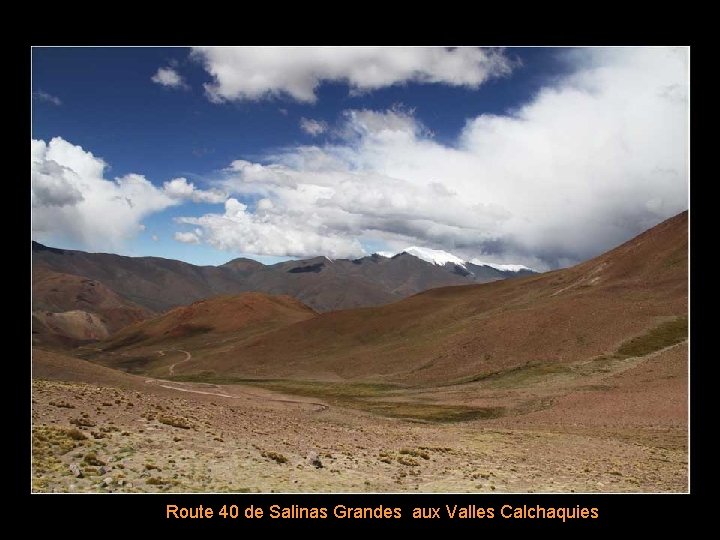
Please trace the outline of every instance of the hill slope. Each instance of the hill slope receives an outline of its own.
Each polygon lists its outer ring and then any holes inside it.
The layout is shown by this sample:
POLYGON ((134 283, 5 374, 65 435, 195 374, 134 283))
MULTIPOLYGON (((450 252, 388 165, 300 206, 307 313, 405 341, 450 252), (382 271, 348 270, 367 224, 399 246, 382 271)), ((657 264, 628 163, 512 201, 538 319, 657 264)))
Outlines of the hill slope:
POLYGON ((497 372, 532 365, 558 365, 611 355, 634 338, 663 346, 663 323, 671 323, 668 332, 678 339, 687 334, 687 213, 682 213, 603 255, 574 267, 527 278, 500 281, 488 284, 435 289, 386 306, 326 313, 220 350, 210 344, 194 352, 193 370, 240 376, 328 378, 357 378, 416 383, 448 381, 482 377, 497 372), (660 326, 660 339, 652 332, 660 326))
POLYGON ((192 359, 192 353, 187 352, 209 347, 219 350, 230 350, 235 344, 317 316, 312 309, 289 296, 273 296, 260 293, 243 293, 238 295, 219 296, 174 309, 157 317, 130 325, 91 349, 90 356, 97 355, 97 351, 102 351, 101 363, 132 372, 148 372, 156 368, 161 368, 156 374, 167 375, 166 366, 173 365, 176 353, 166 355, 165 351, 179 351, 186 354, 185 360, 192 359))
POLYGON ((151 311, 122 297, 98 281, 85 278, 75 275, 59 273, 42 267, 37 267, 33 269, 32 290, 33 332, 33 344, 73 345, 85 341, 103 339, 123 327, 152 315, 151 311))

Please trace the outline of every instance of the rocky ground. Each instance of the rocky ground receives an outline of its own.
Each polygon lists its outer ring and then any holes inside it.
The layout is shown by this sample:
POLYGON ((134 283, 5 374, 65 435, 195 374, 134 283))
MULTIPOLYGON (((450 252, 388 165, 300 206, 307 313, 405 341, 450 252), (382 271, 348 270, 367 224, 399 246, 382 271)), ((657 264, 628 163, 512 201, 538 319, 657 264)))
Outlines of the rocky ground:
POLYGON ((99 383, 82 382, 78 373, 64 373, 69 380, 52 380, 53 369, 38 369, 33 384, 33 456, 32 489, 37 492, 560 492, 683 492, 687 490, 687 443, 685 427, 666 422, 643 426, 627 423, 599 426, 576 416, 573 421, 554 426, 546 417, 551 412, 539 412, 537 421, 486 420, 446 423, 421 422, 391 418, 331 405, 315 398, 288 396, 255 387, 172 382, 120 374, 111 370, 91 374, 99 383))

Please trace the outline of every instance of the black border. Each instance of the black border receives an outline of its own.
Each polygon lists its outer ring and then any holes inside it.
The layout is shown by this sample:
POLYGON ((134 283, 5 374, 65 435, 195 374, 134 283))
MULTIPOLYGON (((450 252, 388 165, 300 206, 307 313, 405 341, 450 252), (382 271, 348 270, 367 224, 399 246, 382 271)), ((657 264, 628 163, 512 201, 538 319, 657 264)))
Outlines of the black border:
MULTIPOLYGON (((701 436, 710 424, 710 405, 704 406, 710 380, 705 370, 715 355, 703 354, 704 344, 702 298, 694 292, 715 289, 704 282, 712 263, 700 261, 708 245, 699 240, 704 232, 715 230, 700 207, 710 199, 700 197, 701 187, 715 176, 705 177, 699 156, 706 140, 700 134, 708 110, 700 105, 707 88, 701 81, 699 66, 705 50, 692 41, 682 12, 672 24, 680 33, 672 37, 661 34, 668 26, 654 26, 650 20, 618 26, 618 14, 603 14, 596 21, 604 34, 594 34, 581 26, 552 32, 546 25, 513 38, 499 36, 497 31, 452 29, 445 35, 376 38, 375 32, 352 35, 338 30, 334 36, 310 37, 311 43, 334 44, 416 44, 599 45, 666 44, 691 45, 691 173, 698 175, 691 191, 691 263, 691 495, 531 495, 477 494, 449 495, 423 494, 391 495, 340 494, 326 495, 214 495, 31 495, 28 474, 30 467, 30 403, 29 362, 22 361, 28 348, 9 348, 4 362, 11 363, 16 381, 9 385, 6 419, 20 422, 5 440, 17 454, 8 464, 13 486, 11 500, 22 512, 5 518, 12 521, 20 521, 34 531, 47 528, 62 532, 143 532, 158 527, 170 532, 223 530, 242 532, 267 528, 329 530, 365 528, 390 530, 431 529, 484 531, 494 529, 602 531, 636 525, 645 532, 666 530, 669 523, 685 526, 701 518, 711 492, 703 461, 708 449, 701 436), (220 508, 224 503, 267 508, 272 504, 327 507, 331 515, 334 505, 402 507, 403 519, 353 520, 218 519, 202 520, 168 520, 165 516, 166 504, 220 508), (413 506, 438 507, 449 504, 501 507, 505 503, 517 506, 526 505, 598 507, 598 520, 516 520, 503 518, 464 520, 413 520, 410 515, 413 506), (616 35, 608 37, 608 29, 616 35)), ((67 26, 55 25, 52 32, 37 31, 15 49, 18 71, 12 71, 26 82, 15 85, 19 94, 11 111, 18 113, 18 127, 31 134, 27 114, 31 107, 30 64, 31 45, 130 45, 179 45, 189 42, 223 44, 296 44, 303 40, 279 30, 259 38, 236 32, 221 32, 224 38, 164 37, 150 29, 112 34, 103 26, 79 40, 67 26)), ((27 137, 12 140, 17 147, 18 176, 5 180, 22 191, 17 196, 25 202, 9 205, 29 209, 29 191, 19 178, 27 178, 27 137)), ((18 244, 8 264, 21 273, 16 284, 30 278, 29 235, 12 237, 18 244)), ((18 293, 18 307, 27 326, 17 333, 30 336, 26 289, 9 286, 9 291, 18 293)), ((387 29, 391 23, 380 19, 374 28, 387 29)), ((459 6, 455 21, 463 18, 459 6)), ((29 215, 24 215, 29 229, 29 215)))

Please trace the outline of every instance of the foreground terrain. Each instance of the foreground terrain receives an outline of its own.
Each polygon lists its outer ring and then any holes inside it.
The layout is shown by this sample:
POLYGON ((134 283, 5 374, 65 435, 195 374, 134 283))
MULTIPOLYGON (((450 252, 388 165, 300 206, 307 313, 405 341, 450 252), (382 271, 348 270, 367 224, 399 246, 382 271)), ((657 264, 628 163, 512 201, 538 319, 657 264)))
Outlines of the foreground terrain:
POLYGON ((386 306, 318 313, 295 298, 254 292, 212 297, 141 320, 134 319, 133 309, 91 282, 71 282, 83 297, 114 312, 134 321, 104 339, 75 348, 46 344, 33 350, 33 489, 37 491, 186 491, 420 492, 686 492, 688 487, 688 367, 687 212, 662 223, 608 253, 571 268, 529 277, 483 284, 434 289, 386 306))
MULTIPOLYGON (((33 394, 33 490, 44 492, 385 492, 681 492, 687 489, 686 343, 681 343, 626 369, 595 380, 595 386, 567 391, 554 407, 516 417, 448 422, 433 417, 438 411, 415 410, 415 418, 392 418, 381 413, 348 408, 334 395, 322 399, 272 392, 256 386, 172 382, 123 374, 76 359, 35 350, 33 394)), ((473 386, 459 386, 444 392, 433 390, 434 398, 466 403, 473 386)), ((451 415, 453 406, 446 406, 441 412, 451 415)))

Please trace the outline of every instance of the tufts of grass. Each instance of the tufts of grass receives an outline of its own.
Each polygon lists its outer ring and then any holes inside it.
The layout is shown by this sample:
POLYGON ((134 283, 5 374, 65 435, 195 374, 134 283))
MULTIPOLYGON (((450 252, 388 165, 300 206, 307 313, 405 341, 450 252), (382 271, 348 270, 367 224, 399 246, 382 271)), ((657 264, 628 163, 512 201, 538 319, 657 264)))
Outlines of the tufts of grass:
POLYGON ((49 405, 54 406, 60 408, 64 408, 73 409, 76 407, 75 406, 63 400, 59 400, 61 401, 51 401, 50 400, 49 405))
POLYGON ((157 419, 160 423, 183 429, 192 429, 192 424, 186 419, 178 417, 164 416, 158 416, 157 419))
POLYGON ((285 463, 289 460, 282 454, 271 451, 261 451, 261 456, 275 461, 279 464, 285 463))
POLYGON ((66 433, 69 438, 73 440, 80 441, 85 440, 87 439, 86 435, 76 428, 72 428, 74 429, 67 430, 66 433))
POLYGON ((402 449, 398 452, 401 454, 408 455, 414 457, 419 457, 426 460, 430 460, 430 456, 428 452, 422 449, 418 450, 408 449, 402 449))
POLYGON ((397 457, 397 461, 401 464, 407 466, 414 467, 419 466, 419 463, 415 459, 402 455, 397 457))
POLYGON ((88 465, 93 466, 103 466, 107 464, 103 460, 99 459, 95 452, 88 452, 83 458, 83 462, 88 465))
POLYGON ((78 417, 80 418, 72 419, 71 418, 70 423, 75 425, 79 427, 95 427, 97 423, 93 421, 86 417, 78 417))
POLYGON ((151 477, 146 480, 146 484, 153 485, 166 485, 172 483, 172 481, 168 480, 158 477, 151 477))
MULTIPOLYGON (((48 478, 55 474, 68 474, 67 465, 62 462, 61 457, 81 445, 81 441, 71 434, 74 430, 67 430, 52 426, 34 426, 32 432, 32 464, 33 476, 32 487, 33 491, 46 491, 49 487, 48 478)), ((84 440, 85 436, 80 432, 84 440)))
POLYGON ((616 352, 616 356, 623 357, 638 357, 643 356, 681 342, 688 338, 688 321, 687 317, 683 316, 668 322, 661 324, 642 335, 625 342, 616 352))

